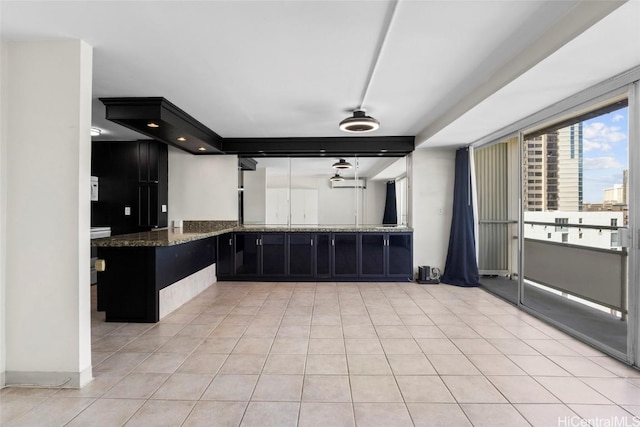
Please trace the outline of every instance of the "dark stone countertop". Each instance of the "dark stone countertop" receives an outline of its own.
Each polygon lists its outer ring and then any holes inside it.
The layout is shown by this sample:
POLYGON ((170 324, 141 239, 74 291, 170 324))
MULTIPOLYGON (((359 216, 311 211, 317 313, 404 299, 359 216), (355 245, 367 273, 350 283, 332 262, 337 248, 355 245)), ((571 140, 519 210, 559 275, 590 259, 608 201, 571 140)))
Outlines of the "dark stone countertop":
POLYGON ((255 225, 247 225, 239 226, 236 221, 184 221, 182 228, 166 228, 143 232, 120 235, 92 240, 91 245, 95 247, 153 247, 170 246, 221 235, 230 232, 354 232, 412 232, 414 229, 404 226, 363 225, 359 226, 348 225, 316 226, 255 225))

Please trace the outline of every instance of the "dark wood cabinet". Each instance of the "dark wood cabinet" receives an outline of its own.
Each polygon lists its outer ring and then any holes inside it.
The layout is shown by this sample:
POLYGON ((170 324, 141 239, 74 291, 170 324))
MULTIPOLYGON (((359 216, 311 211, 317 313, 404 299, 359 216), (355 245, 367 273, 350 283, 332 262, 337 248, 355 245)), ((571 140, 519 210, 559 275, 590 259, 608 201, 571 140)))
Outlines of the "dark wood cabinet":
POLYGON ((413 274, 412 251, 412 233, 408 232, 379 233, 373 232, 341 232, 337 233, 273 232, 268 233, 252 232, 239 232, 222 235, 218 239, 218 259, 217 272, 219 280, 280 280, 284 281, 327 280, 343 280, 347 281, 360 280, 412 280, 413 274))
POLYGON ((413 280, 413 235, 410 233, 389 233, 387 237, 387 258, 386 262, 387 268, 387 277, 397 278, 399 280, 413 280))
POLYGON ((373 276, 380 277, 385 275, 385 264, 386 252, 385 254, 386 236, 382 233, 370 233, 361 235, 361 257, 360 270, 362 276, 373 276))
POLYGON ((316 239, 313 234, 303 233, 289 233, 288 238, 288 251, 289 255, 288 260, 288 273, 290 276, 303 277, 312 277, 314 274, 314 256, 316 239))
POLYGON ((316 263, 315 268, 315 277, 320 279, 323 278, 331 278, 332 269, 331 268, 332 248, 331 241, 332 241, 330 233, 320 233, 315 235, 315 259, 316 263))
POLYGON ((360 237, 361 244, 360 273, 362 277, 373 277, 394 278, 398 280, 412 280, 413 275, 412 252, 412 233, 393 233, 362 233, 360 237))
POLYGON ((106 312, 105 318, 107 322, 158 322, 161 314, 160 308, 161 290, 213 264, 216 259, 215 237, 175 245, 155 247, 98 247, 98 257, 105 260, 107 267, 104 271, 98 273, 98 300, 101 306, 101 310, 106 312))
POLYGON ((167 227, 168 223, 168 150, 166 145, 155 141, 138 141, 138 226, 142 228, 167 227))
POLYGON ((355 233, 335 233, 332 235, 333 263, 333 277, 338 278, 349 278, 358 277, 358 257, 359 253, 358 242, 358 235, 355 233))
POLYGON ((261 253, 261 274, 267 276, 281 276, 285 275, 286 269, 286 256, 285 233, 270 233, 261 235, 259 242, 261 253))
POLYGON ((235 274, 241 276, 283 276, 286 272, 286 256, 285 233, 235 233, 235 274))
POLYGON ((234 250, 235 254, 235 274, 239 276, 254 276, 259 274, 259 255, 258 251, 259 247, 259 234, 255 233, 236 233, 235 236, 234 250))
POLYGON ((217 237, 217 256, 216 273, 219 277, 224 276, 231 276, 235 274, 233 235, 233 233, 227 233, 217 237))
POLYGON ((92 146, 92 175, 99 177, 99 201, 92 201, 91 226, 110 226, 113 235, 149 230, 158 227, 166 227, 168 223, 168 152, 166 144, 151 140, 143 141, 93 141, 92 146))

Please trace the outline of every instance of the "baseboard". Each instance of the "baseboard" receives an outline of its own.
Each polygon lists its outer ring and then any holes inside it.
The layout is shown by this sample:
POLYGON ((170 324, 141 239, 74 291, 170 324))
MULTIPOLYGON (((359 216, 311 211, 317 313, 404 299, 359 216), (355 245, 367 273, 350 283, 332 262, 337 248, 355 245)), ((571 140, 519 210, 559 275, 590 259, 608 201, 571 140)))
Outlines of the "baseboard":
POLYGON ((0 372, 0 388, 1 388, 5 387, 5 372, 0 372))
POLYGON ((33 387, 71 388, 82 388, 93 379, 91 366, 81 372, 24 372, 20 371, 14 372, 9 371, 3 374, 4 385, 8 387, 14 386, 33 387))

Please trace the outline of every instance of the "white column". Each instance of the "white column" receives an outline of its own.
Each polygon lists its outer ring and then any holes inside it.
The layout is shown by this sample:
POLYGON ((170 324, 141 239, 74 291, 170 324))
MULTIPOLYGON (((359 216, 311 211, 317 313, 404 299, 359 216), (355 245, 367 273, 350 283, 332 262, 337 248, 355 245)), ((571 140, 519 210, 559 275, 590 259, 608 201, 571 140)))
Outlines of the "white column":
POLYGON ((3 70, 4 129, 2 158, 6 160, 6 190, 1 194, 6 202, 6 227, 1 230, 6 243, 6 297, 1 311, 5 312, 6 384, 28 383, 80 387, 91 380, 90 291, 89 265, 90 185, 92 48, 80 40, 64 41, 8 42, 4 44, 6 65, 3 70))
POLYGON ((443 271, 445 266, 452 216, 453 197, 455 173, 455 149, 418 149, 412 153, 411 179, 412 203, 411 224, 414 229, 414 268, 424 265, 438 268, 443 271))
POLYGON ((6 44, 0 41, 0 387, 4 387, 5 381, 6 360, 5 339, 6 283, 6 236, 7 224, 6 220, 7 206, 6 200, 7 192, 6 184, 7 180, 6 131, 7 127, 6 112, 6 97, 5 95, 7 86, 6 55, 6 44))

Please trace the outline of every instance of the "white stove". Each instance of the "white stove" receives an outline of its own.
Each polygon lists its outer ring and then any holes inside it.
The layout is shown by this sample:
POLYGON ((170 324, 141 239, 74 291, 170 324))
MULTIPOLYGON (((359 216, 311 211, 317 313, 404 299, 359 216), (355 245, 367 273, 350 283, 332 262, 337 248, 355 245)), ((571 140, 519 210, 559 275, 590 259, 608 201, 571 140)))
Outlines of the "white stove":
POLYGON ((91 239, 101 238, 106 237, 110 237, 111 235, 111 228, 109 227, 91 227, 90 231, 91 239))

